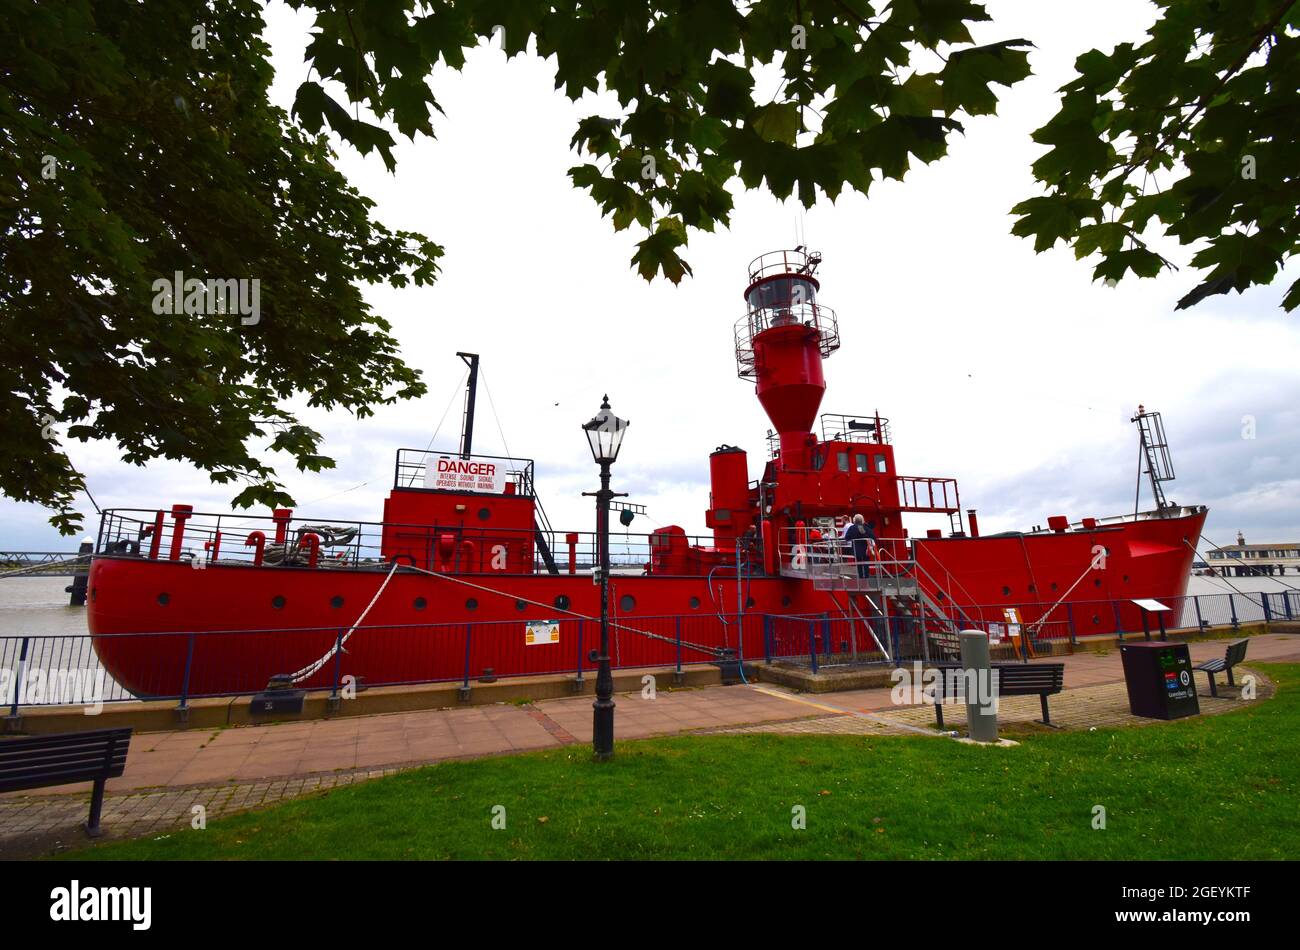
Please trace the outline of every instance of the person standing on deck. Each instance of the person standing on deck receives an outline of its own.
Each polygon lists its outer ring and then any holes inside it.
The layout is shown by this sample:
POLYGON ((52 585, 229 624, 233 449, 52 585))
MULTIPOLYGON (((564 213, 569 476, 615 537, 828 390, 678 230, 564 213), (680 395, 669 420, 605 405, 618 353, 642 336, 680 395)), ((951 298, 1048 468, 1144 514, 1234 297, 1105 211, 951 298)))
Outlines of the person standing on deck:
POLYGON ((850 523, 846 525, 842 535, 842 539, 851 543, 853 557, 857 565, 857 573, 860 578, 865 578, 869 576, 870 566, 870 560, 875 544, 874 531, 866 524, 863 514, 856 514, 850 523))

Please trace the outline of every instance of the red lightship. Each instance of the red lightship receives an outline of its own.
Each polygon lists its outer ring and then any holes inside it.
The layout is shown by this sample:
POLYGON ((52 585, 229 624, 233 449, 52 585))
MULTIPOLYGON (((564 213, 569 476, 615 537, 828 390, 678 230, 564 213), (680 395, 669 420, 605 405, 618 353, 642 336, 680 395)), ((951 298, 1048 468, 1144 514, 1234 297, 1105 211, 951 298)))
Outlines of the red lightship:
MULTIPOLYGON (((820 255, 799 249, 763 255, 750 265, 745 314, 735 324, 735 354, 740 378, 751 379, 775 430, 759 479, 751 480, 745 451, 725 444, 710 455, 711 498, 705 521, 713 536, 695 539, 673 525, 646 534, 614 533, 610 585, 615 627, 614 664, 627 667, 706 661, 737 651, 746 658, 822 650, 882 661, 930 654, 931 638, 944 631, 1016 621, 1041 637, 1141 629, 1133 599, 1182 596, 1207 509, 1169 504, 1160 486, 1173 476, 1158 413, 1138 412, 1137 421, 1157 506, 1150 511, 1103 519, 1050 516, 1046 528, 981 537, 973 508, 964 515, 954 478, 898 474, 887 418, 823 414, 814 432, 826 385, 822 365, 841 343, 835 312, 818 302, 820 255), (878 540, 861 563, 840 536, 845 518, 862 513, 878 540), (904 519, 916 513, 947 515, 950 529, 911 538, 904 519), (783 633, 808 618, 823 618, 812 643, 783 633)), ((104 512, 89 580, 88 621, 98 654, 111 676, 138 696, 165 696, 256 691, 277 675, 301 686, 327 688, 349 674, 372 685, 591 670, 587 651, 596 644, 601 589, 594 582, 593 533, 553 531, 536 495, 533 462, 472 454, 477 356, 461 354, 470 366, 465 425, 456 451, 399 450, 381 523, 299 523, 287 509, 267 517, 198 514, 182 504, 162 509, 115 509, 104 512)))

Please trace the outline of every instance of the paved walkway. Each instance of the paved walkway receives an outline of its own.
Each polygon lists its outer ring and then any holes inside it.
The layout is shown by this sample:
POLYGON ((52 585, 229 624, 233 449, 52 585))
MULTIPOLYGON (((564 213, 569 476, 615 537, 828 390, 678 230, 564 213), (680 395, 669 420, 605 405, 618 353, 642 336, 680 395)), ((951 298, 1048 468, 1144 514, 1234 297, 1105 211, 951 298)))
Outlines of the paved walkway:
MULTIPOLYGON (((591 697, 576 697, 517 705, 507 704, 236 728, 140 734, 133 738, 125 775, 109 782, 102 824, 108 837, 158 833, 190 824, 199 805, 207 819, 429 763, 591 742, 591 697)), ((745 688, 659 690, 652 700, 633 692, 617 698, 617 736, 621 740, 687 732, 890 733, 932 732, 933 707, 896 708, 887 688, 820 694, 796 694, 768 684, 745 688)), ((0 794, 0 857, 37 854, 85 842, 79 827, 88 809, 89 783, 30 793, 0 794)), ((1066 691, 1051 701, 1053 719, 1069 729, 1137 721, 1128 715, 1118 650, 1107 654, 1080 654, 1043 661, 1066 663, 1066 691)), ((1250 639, 1250 661, 1300 660, 1300 635, 1269 634, 1250 639)), ((1004 699, 1000 715, 1005 723, 1028 722, 1039 714, 1037 697, 1004 699)), ((1238 702, 1233 690, 1210 702, 1203 675, 1196 680, 1204 712, 1222 711, 1238 702)), ((1225 640, 1190 644, 1194 663, 1223 654, 1225 640)), ((964 711, 957 705, 945 713, 951 728, 961 728, 964 711)))

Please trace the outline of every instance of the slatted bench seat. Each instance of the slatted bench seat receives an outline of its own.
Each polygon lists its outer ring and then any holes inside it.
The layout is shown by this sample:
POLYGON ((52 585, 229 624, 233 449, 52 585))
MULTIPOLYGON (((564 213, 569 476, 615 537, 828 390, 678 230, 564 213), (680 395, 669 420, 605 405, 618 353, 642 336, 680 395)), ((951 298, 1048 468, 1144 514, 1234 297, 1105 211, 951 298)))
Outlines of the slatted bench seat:
MULTIPOLYGON (((998 671, 997 692, 999 697, 1026 695, 1038 695, 1040 699, 1043 724, 1055 727, 1050 721, 1048 696, 1060 693, 1063 689, 1064 675, 1064 663, 1005 663, 996 663, 991 666, 998 671)), ((965 699, 965 676, 952 676, 952 671, 962 671, 960 664, 942 664, 935 666, 941 674, 935 688, 935 708, 938 728, 944 728, 943 705, 945 699, 965 699)))
POLYGON ((1217 688, 1214 675, 1219 672, 1226 672, 1229 686, 1236 686, 1233 675, 1233 667, 1244 661, 1247 652, 1248 640, 1243 639, 1230 644, 1227 648, 1223 659, 1214 658, 1195 667, 1195 671, 1205 672, 1208 678, 1211 695, 1217 697, 1217 688))
POLYGON ((24 790, 90 781, 94 783, 86 831, 92 837, 99 836, 101 814, 106 780, 123 775, 132 731, 130 727, 72 733, 0 739, 0 792, 24 790))
POLYGON ((926 632, 932 648, 935 653, 944 658, 960 658, 960 637, 956 632, 937 629, 932 629, 926 632))

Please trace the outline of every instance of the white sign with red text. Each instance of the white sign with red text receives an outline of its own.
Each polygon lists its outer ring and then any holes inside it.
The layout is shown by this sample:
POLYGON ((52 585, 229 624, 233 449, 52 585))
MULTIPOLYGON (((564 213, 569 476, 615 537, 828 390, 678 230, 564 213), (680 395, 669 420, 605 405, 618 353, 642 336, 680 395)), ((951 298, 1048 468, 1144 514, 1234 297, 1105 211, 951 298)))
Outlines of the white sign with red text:
POLYGON ((426 465, 425 487, 432 489, 500 494, 504 493, 508 478, 504 460, 474 457, 464 458, 457 456, 442 455, 430 460, 426 465))

